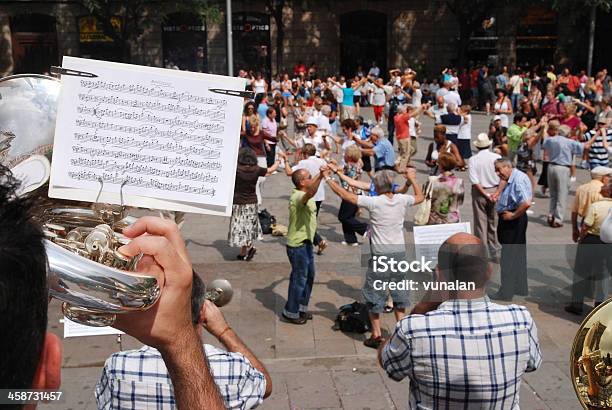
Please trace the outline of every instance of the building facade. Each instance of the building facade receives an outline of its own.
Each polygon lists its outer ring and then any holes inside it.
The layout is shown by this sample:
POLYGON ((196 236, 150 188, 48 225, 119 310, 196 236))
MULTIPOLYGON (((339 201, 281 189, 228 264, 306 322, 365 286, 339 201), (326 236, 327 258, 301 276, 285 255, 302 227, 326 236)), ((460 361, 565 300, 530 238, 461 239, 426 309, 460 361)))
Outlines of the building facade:
MULTIPOLYGON (((342 0, 328 1, 306 0, 286 0, 282 13, 282 41, 279 42, 279 29, 264 0, 234 0, 232 18, 234 54, 234 71, 245 69, 262 72, 266 76, 281 71, 290 71, 296 63, 316 64, 320 74, 340 73, 352 75, 360 64, 366 70, 374 60, 384 73, 389 68, 412 66, 431 74, 445 66, 456 65, 459 27, 454 16, 441 2, 425 0, 342 0)), ((32 1, 4 0, 0 5, 0 75, 29 72, 46 72, 51 65, 60 65, 62 55, 68 55, 154 66, 176 66, 182 69, 227 74, 226 33, 223 11, 219 21, 208 22, 193 14, 179 13, 160 15, 153 6, 147 12, 146 26, 135 40, 130 41, 128 59, 123 46, 104 35, 100 24, 77 2, 61 0, 32 1)), ((475 63, 486 62, 495 65, 570 63, 576 68, 586 68, 586 48, 585 37, 575 34, 585 32, 584 21, 576 21, 538 5, 520 8, 508 6, 493 13, 488 25, 474 33, 470 41, 469 60, 475 63)), ((594 66, 608 66, 610 57, 605 51, 604 39, 609 37, 612 20, 609 14, 599 13, 594 66)), ((111 23, 121 26, 121 15, 111 23)), ((220 1, 219 7, 222 11, 225 3, 220 1)))

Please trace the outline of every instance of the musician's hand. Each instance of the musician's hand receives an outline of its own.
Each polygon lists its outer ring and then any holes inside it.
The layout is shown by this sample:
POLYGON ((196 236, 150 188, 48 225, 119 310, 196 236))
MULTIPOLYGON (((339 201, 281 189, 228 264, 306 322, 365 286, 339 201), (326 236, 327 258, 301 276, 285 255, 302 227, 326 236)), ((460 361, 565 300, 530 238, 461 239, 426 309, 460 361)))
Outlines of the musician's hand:
POLYGON ((210 333, 217 338, 230 327, 219 308, 212 302, 208 300, 205 300, 200 313, 200 319, 205 329, 210 333))
POLYGON ((138 272, 156 277, 160 286, 161 294, 157 303, 148 310, 118 315, 114 327, 163 352, 174 346, 181 346, 180 341, 188 339, 194 331, 191 315, 191 288, 193 271, 184 242, 176 224, 168 220, 146 216, 123 230, 124 235, 134 239, 128 244, 123 246, 118 250, 123 254, 131 257, 141 253, 145 255, 138 265, 138 272))

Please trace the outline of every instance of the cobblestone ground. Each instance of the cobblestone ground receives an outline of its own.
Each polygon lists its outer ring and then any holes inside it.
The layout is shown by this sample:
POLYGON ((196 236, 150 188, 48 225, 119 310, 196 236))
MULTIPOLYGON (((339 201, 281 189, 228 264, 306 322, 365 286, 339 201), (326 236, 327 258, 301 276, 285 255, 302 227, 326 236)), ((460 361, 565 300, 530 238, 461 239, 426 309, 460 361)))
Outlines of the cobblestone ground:
MULTIPOLYGON (((257 254, 252 262, 235 262, 236 250, 225 246, 229 219, 219 217, 188 215, 183 230, 195 268, 207 280, 221 277, 229 279, 235 288, 234 300, 223 310, 230 323, 270 370, 274 383, 274 393, 262 404, 264 409, 400 409, 407 407, 409 385, 407 381, 397 383, 391 380, 377 367, 375 351, 362 346, 363 335, 342 334, 331 329, 338 306, 360 298, 359 248, 343 248, 341 228, 336 217, 339 201, 332 193, 328 193, 319 221, 321 234, 331 243, 324 255, 316 257, 317 273, 311 306, 315 319, 304 326, 293 326, 279 320, 287 291, 289 268, 282 238, 267 236, 258 246, 257 254)), ((536 321, 545 362, 539 370, 526 376, 521 389, 521 409, 574 409, 579 408, 569 377, 569 353, 580 319, 566 314, 562 309, 569 296, 568 287, 571 282, 571 270, 562 246, 557 245, 571 242, 569 223, 557 231, 547 227, 545 221, 548 205, 548 199, 536 198, 535 211, 529 220, 528 240, 531 245, 551 244, 550 249, 558 252, 555 274, 529 267, 530 297, 515 297, 515 303, 526 304, 536 321)), ((41 408, 82 409, 95 408, 94 389, 104 360, 120 347, 114 336, 64 339, 63 379, 62 385, 66 402, 60 405, 46 405, 41 408)), ((287 225, 287 204, 291 188, 290 180, 282 174, 275 174, 266 180, 264 205, 282 224, 287 225)), ((433 124, 426 117, 416 162, 421 182, 426 178, 423 161, 433 124)), ((55 301, 50 312, 49 329, 61 335, 59 307, 55 301)), ((486 129, 489 118, 475 113, 473 135, 486 129)), ((467 189, 465 201, 461 209, 463 220, 471 220, 471 200, 467 189)), ((129 337, 123 337, 122 349, 138 348, 140 343, 129 337)), ((390 332, 394 325, 392 315, 385 315, 384 325, 390 332)), ((588 178, 586 171, 578 170, 578 184, 588 178)), ((493 287, 500 283, 497 271, 493 277, 493 287)), ((411 235, 412 222, 406 222, 407 235, 411 235)), ((371 118, 371 113, 366 109, 364 114, 371 118)), ((537 256, 530 254, 530 262, 537 256)))

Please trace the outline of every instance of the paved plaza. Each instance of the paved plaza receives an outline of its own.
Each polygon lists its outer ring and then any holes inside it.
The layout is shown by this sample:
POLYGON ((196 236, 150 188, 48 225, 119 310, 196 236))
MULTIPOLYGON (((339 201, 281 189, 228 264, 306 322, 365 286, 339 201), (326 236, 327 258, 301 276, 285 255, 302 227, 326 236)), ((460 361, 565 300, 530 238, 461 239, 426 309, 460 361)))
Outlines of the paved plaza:
MULTIPOLYGON (((363 335, 337 332, 331 329, 339 306, 361 298, 360 249, 340 245, 343 239, 341 227, 336 217, 340 201, 329 189, 319 219, 320 233, 331 243, 323 256, 316 256, 317 274, 311 302, 314 319, 303 326, 290 325, 279 320, 286 296, 290 268, 285 251, 284 238, 268 236, 257 246, 258 252, 252 262, 235 261, 236 249, 228 248, 226 242, 229 218, 195 215, 187 215, 183 230, 194 267, 207 281, 217 278, 227 278, 235 288, 234 300, 222 309, 230 324, 267 367, 273 378, 274 390, 261 409, 406 409, 409 390, 408 381, 394 382, 377 366, 376 352, 362 345, 363 335)), ((527 306, 536 321, 544 360, 541 369, 524 377, 521 390, 521 409, 580 409, 569 378, 569 356, 571 345, 581 319, 563 312, 563 306, 569 298, 571 250, 559 245, 571 242, 569 222, 563 228, 552 230, 545 223, 549 199, 536 197, 535 213, 529 217, 528 243, 537 246, 530 247, 530 297, 515 297, 514 302, 527 306), (555 269, 538 269, 539 260, 551 266, 555 269)), ((62 380, 65 402, 57 405, 42 405, 42 409, 95 409, 94 389, 105 359, 120 347, 115 336, 64 339, 62 380)), ((288 202, 292 182, 281 172, 268 178, 264 187, 264 206, 284 225, 288 225, 288 202)), ((427 176, 423 161, 432 133, 432 120, 423 117, 423 132, 415 162, 420 182, 424 182, 427 176)), ((59 305, 55 300, 50 307, 49 330, 61 336, 59 305)), ((466 197, 461 210, 462 220, 470 221, 472 216, 469 184, 466 173, 459 173, 466 181, 466 197)), ((473 137, 486 129, 490 117, 474 113, 473 137)), ((141 346, 135 339, 123 336, 120 348, 130 349, 141 346)), ((389 332, 393 330, 393 314, 385 314, 383 327, 389 332)), ((578 180, 573 186, 571 200, 576 186, 589 178, 586 171, 578 170, 578 180)), ((406 223, 406 234, 412 236, 412 209, 406 223)), ((500 284, 497 266, 493 278, 493 288, 500 284)), ((371 112, 367 108, 364 115, 371 117, 371 112)))

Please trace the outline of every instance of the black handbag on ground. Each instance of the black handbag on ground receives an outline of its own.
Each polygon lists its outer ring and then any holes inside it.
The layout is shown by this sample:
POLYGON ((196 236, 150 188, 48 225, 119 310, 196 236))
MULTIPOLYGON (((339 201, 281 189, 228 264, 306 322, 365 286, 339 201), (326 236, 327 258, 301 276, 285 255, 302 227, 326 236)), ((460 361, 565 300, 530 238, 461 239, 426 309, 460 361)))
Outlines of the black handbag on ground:
POLYGON ((354 302, 340 307, 333 329, 343 331, 341 332, 364 333, 371 330, 371 324, 368 313, 368 307, 364 304, 356 301, 354 302))
POLYGON ((258 214, 260 224, 262 231, 263 234, 271 234, 273 229, 272 228, 273 225, 276 224, 276 218, 272 215, 265 209, 262 209, 258 214))

